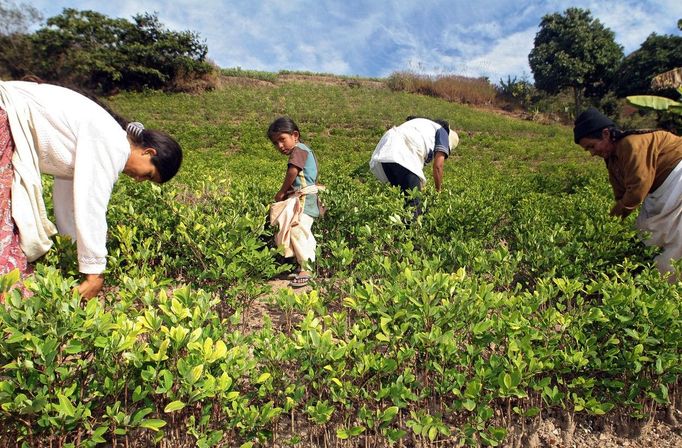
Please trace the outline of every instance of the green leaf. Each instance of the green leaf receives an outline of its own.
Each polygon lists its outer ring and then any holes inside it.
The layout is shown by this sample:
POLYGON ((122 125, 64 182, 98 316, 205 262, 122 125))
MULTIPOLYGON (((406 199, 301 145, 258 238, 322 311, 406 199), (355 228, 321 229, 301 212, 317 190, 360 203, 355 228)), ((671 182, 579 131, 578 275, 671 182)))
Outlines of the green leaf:
POLYGON ((627 102, 633 105, 650 109, 659 110, 668 110, 669 107, 681 107, 682 103, 668 98, 652 95, 635 95, 626 97, 627 102))
POLYGON ((79 353, 84 350, 81 341, 73 340, 71 340, 65 348, 64 351, 68 354, 75 354, 79 353))
POLYGON ((150 407, 146 407, 141 409, 134 413, 130 421, 133 426, 139 425, 139 424, 145 416, 152 412, 154 410, 150 407))
POLYGON ((62 413, 70 417, 75 417, 75 409, 71 401, 67 397, 62 394, 57 394, 59 402, 58 410, 62 413))
POLYGON ((492 326, 493 322, 492 320, 485 320, 479 322, 473 326, 472 330, 475 335, 479 335, 485 332, 492 326))
POLYGON ((351 427, 349 431, 351 436, 357 436, 361 434, 365 431, 366 428, 363 426, 353 426, 355 427, 351 427))
POLYGON ((203 368, 204 368, 203 364, 200 364, 191 369, 190 374, 188 379, 190 384, 194 384, 201 376, 203 372, 203 368))
POLYGON ((259 376, 256 382, 258 384, 264 383, 266 381, 271 377, 271 374, 267 372, 265 372, 259 376))
POLYGON ((93 432, 91 438, 92 441, 99 444, 100 443, 105 443, 106 441, 102 436, 106 433, 109 428, 106 426, 98 426, 93 432))
POLYGON ((392 421, 399 411, 399 408, 396 406, 391 406, 386 409, 382 414, 381 419, 382 422, 387 422, 392 421))
POLYGON ((378 340, 383 342, 387 342, 390 341, 390 338, 383 333, 377 333, 376 338, 378 340))
POLYGON ((503 378, 503 383, 506 388, 509 389, 512 387, 512 378, 510 374, 508 373, 504 373, 503 378))
POLYGON ((9 291, 10 288, 20 280, 20 273, 19 269, 14 269, 6 274, 0 276, 0 294, 9 291))
POLYGON ((215 345, 215 347, 213 351, 211 359, 214 360, 218 360, 224 358, 227 352, 227 348, 225 343, 221 340, 218 340, 215 345))
POLYGON ((525 416, 528 417, 533 417, 539 414, 540 412, 540 408, 538 407, 530 407, 532 408, 528 408, 525 412, 525 416))
POLYGON ((163 427, 166 425, 166 421, 159 419, 145 419, 140 423, 140 427, 152 430, 153 431, 158 431, 163 427))
POLYGON ((468 399, 463 401, 462 405, 465 409, 469 411, 473 411, 476 407, 476 402, 470 399, 468 399))
POLYGON ((164 408, 164 412, 167 413, 173 412, 184 408, 185 407, 185 403, 179 400, 177 400, 170 403, 164 408))
POLYGON ((147 394, 149 392, 145 389, 143 392, 141 385, 138 385, 133 392, 132 398, 133 402, 137 402, 144 398, 147 394))

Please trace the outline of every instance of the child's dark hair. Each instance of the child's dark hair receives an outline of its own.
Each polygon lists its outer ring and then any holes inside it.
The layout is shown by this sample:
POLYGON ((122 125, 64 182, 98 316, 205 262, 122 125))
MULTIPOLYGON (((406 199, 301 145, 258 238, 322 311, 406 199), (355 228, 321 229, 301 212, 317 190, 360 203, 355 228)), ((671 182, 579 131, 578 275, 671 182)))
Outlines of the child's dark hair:
POLYGON ((450 132, 449 124, 446 120, 438 118, 439 119, 435 119, 427 117, 419 116, 411 116, 413 115, 406 117, 406 121, 408 121, 419 118, 427 119, 436 123, 443 127, 449 134, 449 130, 450 132))
POLYGON ((282 133, 293 134, 293 132, 298 132, 300 136, 300 131, 298 127, 294 121, 288 117, 284 116, 278 118, 271 123, 267 131, 267 136, 271 141, 275 138, 277 134, 282 133))
MULTIPOLYGON (((177 141, 167 134, 161 131, 149 130, 138 124, 137 126, 128 126, 131 122, 114 111, 105 103, 91 91, 70 85, 64 85, 53 82, 49 83, 67 88, 84 96, 94 102, 112 116, 117 123, 125 130, 130 140, 137 145, 146 148, 150 147, 156 149, 156 155, 151 158, 152 164, 156 167, 161 179, 161 184, 173 178, 177 173, 181 165, 183 156, 181 148, 177 141)), ((34 76, 26 76, 22 80, 40 84, 46 82, 39 78, 34 76)))

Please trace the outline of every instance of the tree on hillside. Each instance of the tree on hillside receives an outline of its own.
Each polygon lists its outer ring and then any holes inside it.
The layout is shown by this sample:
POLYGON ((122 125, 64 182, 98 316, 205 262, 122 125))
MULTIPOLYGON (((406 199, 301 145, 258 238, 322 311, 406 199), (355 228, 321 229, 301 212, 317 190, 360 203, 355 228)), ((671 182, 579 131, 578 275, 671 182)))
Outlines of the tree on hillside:
POLYGON ((42 16, 37 9, 27 4, 18 4, 4 0, 0 0, 0 77, 7 77, 14 78, 22 76, 29 71, 33 60, 31 43, 27 33, 30 26, 42 20, 42 16))
POLYGON ((617 75, 614 81, 613 90, 620 97, 636 94, 646 94, 653 93, 651 82, 656 75, 682 66, 682 36, 666 35, 659 35, 652 33, 639 48, 624 59, 617 71, 617 75))
POLYGON ((36 58, 35 74, 45 79, 85 87, 106 93, 117 89, 170 88, 181 78, 201 77, 213 70, 206 60, 207 46, 199 40, 199 35, 189 31, 177 32, 167 30, 153 13, 133 16, 133 22, 119 18, 111 18, 93 11, 82 11, 65 8, 62 14, 49 18, 46 25, 31 36, 36 58))
POLYGON ((623 56, 623 48, 615 42, 614 33, 602 25, 598 19, 592 19, 590 11, 577 8, 569 8, 562 14, 556 13, 547 15, 542 18, 539 31, 535 36, 534 47, 529 55, 529 63, 537 88, 551 94, 555 94, 566 88, 573 89, 576 112, 580 110, 580 106, 583 96, 597 96, 605 93, 623 56))

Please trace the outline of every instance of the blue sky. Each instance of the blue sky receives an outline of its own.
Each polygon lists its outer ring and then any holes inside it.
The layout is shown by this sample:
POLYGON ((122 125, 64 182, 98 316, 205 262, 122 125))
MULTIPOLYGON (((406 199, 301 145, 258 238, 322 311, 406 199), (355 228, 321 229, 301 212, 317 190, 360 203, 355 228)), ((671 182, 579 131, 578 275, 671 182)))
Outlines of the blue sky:
POLYGON ((681 34, 676 25, 682 14, 681 0, 449 0, 390 1, 386 0, 231 0, 133 0, 102 1, 84 0, 31 0, 31 4, 43 13, 45 18, 59 14, 66 7, 95 10, 111 17, 131 18, 136 13, 157 12, 161 22, 171 29, 197 31, 208 46, 210 59, 220 66, 269 71, 296 70, 371 77, 385 77, 396 71, 408 70, 426 74, 454 74, 473 77, 486 76, 493 82, 512 77, 533 79, 527 61, 542 16, 575 7, 589 9, 594 17, 615 32, 616 40, 627 54, 637 49, 649 34, 681 34))

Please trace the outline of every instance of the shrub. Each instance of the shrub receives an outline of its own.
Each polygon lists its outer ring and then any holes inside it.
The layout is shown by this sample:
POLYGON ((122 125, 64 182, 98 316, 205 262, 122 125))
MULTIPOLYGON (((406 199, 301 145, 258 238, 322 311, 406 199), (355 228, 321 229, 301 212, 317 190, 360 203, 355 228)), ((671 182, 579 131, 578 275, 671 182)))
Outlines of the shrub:
POLYGON ((500 78, 498 91, 502 98, 525 109, 527 109, 531 104, 533 100, 537 95, 537 91, 531 82, 526 79, 519 79, 508 76, 506 82, 500 78))
POLYGON ((488 105, 493 103, 497 96, 496 88, 485 78, 471 78, 454 75, 442 75, 436 76, 415 74, 410 72, 397 72, 390 75, 386 81, 387 86, 394 91, 404 91, 442 98, 448 101, 477 105, 488 105))
POLYGON ((178 32, 165 29, 155 14, 144 14, 133 16, 133 22, 118 18, 114 19, 93 11, 80 11, 73 9, 65 9, 62 14, 48 19, 46 26, 29 36, 34 50, 31 68, 34 74, 44 79, 91 89, 106 93, 122 89, 140 90, 146 88, 176 90, 189 84, 194 86, 199 79, 209 79, 214 69, 206 60, 207 48, 196 33, 189 31, 178 32))

